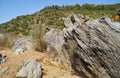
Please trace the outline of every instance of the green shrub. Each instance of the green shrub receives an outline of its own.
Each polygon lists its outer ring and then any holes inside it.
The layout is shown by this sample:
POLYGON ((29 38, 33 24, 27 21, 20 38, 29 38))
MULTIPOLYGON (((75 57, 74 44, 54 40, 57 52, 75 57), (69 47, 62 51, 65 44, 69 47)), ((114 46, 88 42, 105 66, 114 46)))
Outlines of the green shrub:
POLYGON ((38 24, 45 24, 45 26, 49 26, 50 28, 54 28, 61 29, 62 31, 64 24, 63 26, 63 22, 61 18, 65 16, 66 13, 72 13, 77 14, 90 15, 90 18, 99 18, 105 16, 106 16, 112 19, 117 15, 117 11, 119 10, 120 3, 117 4, 103 5, 85 4, 81 6, 79 4, 73 5, 59 6, 55 5, 46 7, 42 10, 35 13, 31 15, 27 15, 19 16, 14 19, 11 20, 11 21, 1 24, 0 25, 0 30, 1 28, 0 32, 14 33, 15 35, 22 34, 24 36, 26 36, 31 35, 30 32, 33 25, 38 24), (4 32, 3 30, 4 28, 4 32))

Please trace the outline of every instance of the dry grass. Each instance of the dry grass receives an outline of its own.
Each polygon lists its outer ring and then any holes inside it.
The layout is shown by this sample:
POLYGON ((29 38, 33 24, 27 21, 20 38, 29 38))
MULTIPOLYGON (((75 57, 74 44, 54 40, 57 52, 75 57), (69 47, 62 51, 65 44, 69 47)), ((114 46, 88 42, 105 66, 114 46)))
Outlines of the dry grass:
POLYGON ((13 43, 12 37, 11 39, 10 36, 5 34, 0 34, 0 50, 6 48, 8 48, 12 47, 13 43))
POLYGON ((60 68, 60 67, 57 66, 60 65, 56 62, 52 63, 51 65, 51 62, 53 62, 52 59, 48 54, 34 51, 26 51, 22 54, 20 54, 16 55, 13 51, 9 49, 5 49, 4 52, 7 56, 8 57, 7 61, 3 64, 0 65, 0 69, 4 68, 4 67, 8 66, 8 70, 2 75, 1 74, 0 78, 17 78, 15 77, 17 73, 20 69, 23 63, 24 63, 30 59, 37 59, 38 62, 42 64, 42 68, 44 69, 43 73, 43 77, 41 78, 56 78, 54 77, 59 78, 82 78, 75 75, 72 75, 71 72, 60 68))
POLYGON ((44 37, 45 33, 45 28, 42 26, 37 25, 35 26, 34 27, 32 33, 32 37, 34 45, 34 46, 36 50, 41 52, 46 51, 46 46, 45 35, 44 37))

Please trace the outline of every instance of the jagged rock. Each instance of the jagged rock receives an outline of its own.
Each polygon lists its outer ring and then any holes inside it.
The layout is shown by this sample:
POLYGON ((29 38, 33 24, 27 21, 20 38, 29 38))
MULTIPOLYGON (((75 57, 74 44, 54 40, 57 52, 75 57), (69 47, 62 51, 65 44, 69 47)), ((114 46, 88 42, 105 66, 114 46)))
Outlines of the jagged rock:
POLYGON ((23 64, 23 65, 19 72, 17 73, 16 78, 22 78, 20 77, 24 78, 22 77, 27 78, 41 78, 42 74, 42 65, 35 60, 34 59, 30 59, 32 60, 29 60, 23 64))
POLYGON ((12 48, 13 51, 17 54, 21 53, 27 50, 33 50, 34 48, 31 42, 30 43, 31 37, 23 37, 25 38, 21 38, 14 40, 14 44, 12 48))
POLYGON ((7 56, 3 53, 0 53, 0 64, 6 63, 4 62, 7 60, 7 56))
POLYGON ((48 33, 52 32, 54 32, 49 35, 48 40, 49 44, 47 44, 51 46, 48 47, 52 50, 50 50, 54 55, 57 54, 57 56, 58 56, 62 55, 62 57, 70 59, 72 68, 76 74, 83 77, 84 78, 120 78, 120 39, 120 33, 118 32, 120 28, 119 27, 119 23, 115 24, 109 20, 106 21, 106 17, 105 19, 90 19, 86 21, 85 20, 84 18, 81 18, 81 16, 74 15, 74 18, 75 22, 73 23, 70 17, 64 18, 63 19, 65 27, 63 30, 64 31, 56 31, 56 32, 52 30, 48 33), (55 46, 57 46, 58 43, 55 45, 51 45, 57 41, 54 39, 59 38, 59 36, 63 38, 57 40, 58 40, 64 41, 59 43, 63 43, 58 46, 58 48, 63 48, 59 51, 59 50, 54 50, 55 46), (61 33, 59 32, 63 33, 63 37, 62 34, 56 34, 56 36, 52 36, 56 33, 61 33), (67 57, 63 55, 68 55, 67 57), (50 42, 49 39, 52 39, 50 42), (61 51, 62 49, 62 52, 59 52, 61 51), (112 27, 111 25, 112 23, 112 27), (62 39, 64 40, 61 40, 62 39))
POLYGON ((63 53, 63 49, 64 51, 63 47, 65 42, 64 37, 64 35, 62 31, 58 31, 58 30, 51 29, 50 31, 46 33, 46 37, 47 47, 47 51, 49 52, 53 52, 51 53, 53 57, 57 60, 61 60, 61 61, 65 59, 66 58, 62 57, 63 55, 67 57, 67 53, 63 53), (60 57, 60 58, 59 59, 59 57, 60 57))
POLYGON ((105 23, 118 32, 120 32, 120 22, 111 22, 111 20, 110 19, 106 17, 102 17, 101 19, 103 20, 100 21, 105 23))
MULTIPOLYGON (((119 78, 120 76, 120 65, 119 67, 120 61, 120 38, 117 36, 120 36, 120 33, 117 32, 112 29, 114 28, 107 24, 102 23, 99 21, 103 19, 91 19, 86 22, 79 20, 78 21, 78 17, 74 16, 76 22, 75 22, 76 24, 70 26, 70 24, 66 21, 70 20, 68 21, 72 20, 70 18, 64 19, 64 24, 65 22, 66 27, 68 27, 67 25, 69 25, 69 27, 64 29, 67 46, 72 46, 74 45, 70 43, 75 43, 75 41, 77 45, 74 48, 73 52, 69 51, 68 52, 68 54, 72 54, 70 55, 71 63, 72 67, 76 74, 80 75, 81 77, 81 73, 85 78, 119 78)), ((114 24, 111 23, 113 22, 109 21, 112 25, 113 26, 117 26, 114 24)), ((67 49, 69 50, 71 48, 67 49)))
POLYGON ((4 68, 0 70, 0 75, 1 75, 7 71, 8 69, 8 67, 4 67, 4 68))

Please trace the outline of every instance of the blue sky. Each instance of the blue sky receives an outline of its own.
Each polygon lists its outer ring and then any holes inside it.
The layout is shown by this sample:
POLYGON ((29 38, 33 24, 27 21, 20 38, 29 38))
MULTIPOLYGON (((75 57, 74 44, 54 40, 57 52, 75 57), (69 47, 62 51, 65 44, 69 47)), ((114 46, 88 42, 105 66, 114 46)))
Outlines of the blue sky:
POLYGON ((61 5, 70 5, 79 4, 81 5, 86 3, 93 4, 107 4, 120 3, 120 0, 0 0, 0 24, 8 21, 17 16, 25 15, 27 14, 31 14, 36 12, 40 10, 46 6, 55 5, 55 4, 63 6, 61 5))

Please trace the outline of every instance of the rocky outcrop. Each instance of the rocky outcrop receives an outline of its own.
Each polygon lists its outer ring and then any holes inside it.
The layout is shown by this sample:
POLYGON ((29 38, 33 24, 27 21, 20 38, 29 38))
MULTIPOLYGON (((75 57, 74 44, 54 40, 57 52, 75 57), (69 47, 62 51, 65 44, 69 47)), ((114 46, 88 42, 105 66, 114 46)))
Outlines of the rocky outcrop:
MULTIPOLYGON (((62 51, 62 57, 70 59, 72 68, 76 74, 83 77, 84 78, 119 78, 120 76, 120 65, 119 67, 120 61, 120 39, 119 26, 115 26, 117 25, 110 21, 106 21, 105 22, 106 18, 102 19, 90 19, 86 21, 85 18, 84 18, 80 16, 74 15, 74 18, 75 22, 72 22, 71 17, 65 18, 63 18, 64 23, 65 27, 64 27, 63 31, 54 31, 54 33, 52 33, 48 40, 52 38, 52 41, 49 42, 49 47, 51 52, 57 54, 59 54, 55 56, 61 56, 60 51, 62 51), (58 46, 63 48, 59 51, 60 50, 54 50, 53 48, 57 49, 56 48, 55 46, 59 43, 61 44, 58 46), (59 40, 64 42, 55 43, 55 39, 59 40), (56 33, 61 33, 59 32, 63 33, 63 35, 59 34, 56 34, 56 36, 52 36, 56 33), (58 39, 59 37, 59 36, 63 37, 60 39, 58 39), (55 44, 57 44, 56 45, 52 45, 55 44), (118 29, 117 31, 115 30, 118 29), (67 58, 66 56, 67 54, 67 58), (114 26, 116 27, 113 27, 114 26), (63 39, 65 40, 62 40, 63 39)), ((53 30, 49 31, 52 32, 53 32, 53 30)), ((119 25, 119 23, 116 24, 119 25)))
POLYGON ((63 46, 65 42, 64 37, 64 33, 61 31, 56 30, 52 29, 50 31, 46 33, 46 37, 47 47, 47 51, 49 52, 53 52, 51 53, 55 60, 60 61, 62 61, 63 63, 64 59, 67 59, 64 57, 68 57, 68 55, 65 51, 64 53, 64 49, 63 46), (64 55, 64 56, 63 57, 63 55, 64 55))
POLYGON ((70 20, 68 21, 72 20, 69 18, 64 18, 64 21, 66 28, 64 29, 66 42, 68 46, 71 46, 70 42, 76 42, 77 45, 72 52, 72 55, 70 50, 69 52, 71 61, 71 63, 72 67, 76 73, 76 74, 81 75, 85 76, 83 77, 94 78, 119 78, 120 76, 120 68, 119 64, 120 54, 120 38, 119 40, 120 33, 117 32, 113 30, 109 24, 104 24, 99 21, 103 19, 90 19, 89 21, 85 22, 83 21, 85 20, 80 18, 75 15, 74 16, 76 22, 72 25, 70 26, 68 22, 66 21, 70 20), (69 25, 69 28, 67 28, 68 26, 66 25, 69 25))
POLYGON ((3 53, 0 53, 0 64, 6 63, 4 62, 7 60, 7 56, 3 53))
POLYGON ((13 44, 12 50, 17 54, 21 53, 27 50, 34 50, 34 48, 31 42, 30 43, 31 37, 24 37, 22 38, 21 38, 14 40, 14 46, 13 44))
POLYGON ((17 72, 16 78, 41 78, 42 74, 42 65, 35 60, 34 59, 30 59, 32 60, 29 60, 26 62, 24 64, 18 73, 17 72))

